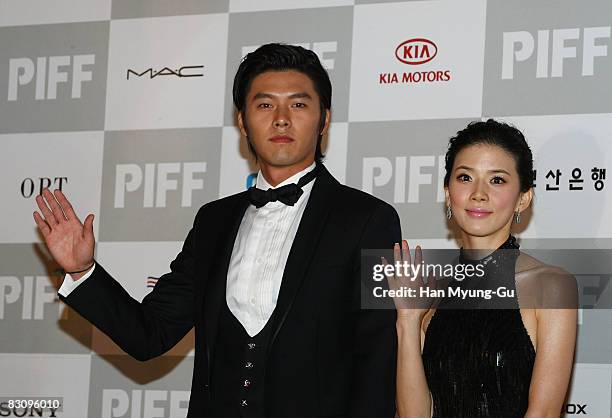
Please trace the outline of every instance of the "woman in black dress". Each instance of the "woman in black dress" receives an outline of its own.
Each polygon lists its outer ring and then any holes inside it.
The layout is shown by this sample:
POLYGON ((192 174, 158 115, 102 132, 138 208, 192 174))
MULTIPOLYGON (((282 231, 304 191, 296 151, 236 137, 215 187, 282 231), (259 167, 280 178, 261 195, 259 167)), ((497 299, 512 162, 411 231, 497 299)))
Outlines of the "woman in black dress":
MULTIPOLYGON (((398 342, 397 417, 472 418, 538 418, 559 417, 571 374, 576 334, 576 310, 560 297, 575 297, 573 277, 562 270, 545 264, 519 251, 519 247, 511 232, 512 222, 520 222, 521 213, 530 206, 533 195, 533 165, 531 152, 521 132, 509 125, 492 120, 472 123, 450 140, 446 161, 445 189, 447 216, 458 228, 462 245, 458 261, 464 264, 481 265, 485 279, 494 279, 519 295, 501 309, 478 309, 448 304, 448 298, 432 302, 430 306, 419 306, 407 299, 396 299, 398 342), (525 302, 530 296, 538 302, 525 302)), ((395 261, 411 260, 407 241, 395 246, 395 261)), ((402 286, 424 286, 423 280, 411 281, 401 278, 390 278, 390 288, 402 286)), ((415 263, 420 264, 422 252, 417 246, 415 263)), ((466 279, 460 286, 471 286, 466 279)))

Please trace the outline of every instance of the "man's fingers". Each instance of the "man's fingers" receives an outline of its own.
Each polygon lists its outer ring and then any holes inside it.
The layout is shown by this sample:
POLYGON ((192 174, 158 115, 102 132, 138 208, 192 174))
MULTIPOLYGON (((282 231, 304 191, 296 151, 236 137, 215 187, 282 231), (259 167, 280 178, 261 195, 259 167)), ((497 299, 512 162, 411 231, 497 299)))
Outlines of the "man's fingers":
POLYGON ((94 216, 93 214, 89 214, 86 218, 84 222, 83 235, 84 238, 89 238, 93 239, 93 224, 94 216))
POLYGON ((39 229, 45 238, 51 231, 51 229, 42 217, 38 212, 34 212, 33 215, 35 221, 39 229))
POLYGON ((47 189, 43 189, 43 196, 45 200, 51 209, 51 211, 57 223, 67 220, 66 219, 60 207, 52 193, 47 189))
POLYGON ((42 196, 38 195, 35 199, 38 206, 44 217, 44 219, 48 224, 48 225, 52 227, 57 224, 57 222, 51 211, 42 196))
POLYGON ((67 220, 78 219, 75 213, 71 204, 65 196, 61 190, 57 189, 54 191, 54 195, 62 210, 67 220))

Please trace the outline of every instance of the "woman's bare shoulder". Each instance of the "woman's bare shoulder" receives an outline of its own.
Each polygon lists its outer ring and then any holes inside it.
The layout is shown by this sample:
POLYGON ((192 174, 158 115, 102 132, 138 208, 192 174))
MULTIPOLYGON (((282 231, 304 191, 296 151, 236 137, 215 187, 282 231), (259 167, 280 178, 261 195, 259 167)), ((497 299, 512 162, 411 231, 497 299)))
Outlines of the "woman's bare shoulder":
POLYGON ((564 269, 562 267, 548 264, 522 251, 521 251, 516 263, 516 274, 528 274, 545 276, 549 274, 570 276, 572 275, 564 269))
POLYGON ((520 292, 524 295, 528 292, 531 301, 527 307, 532 308, 573 308, 577 307, 577 285, 575 277, 562 267, 548 264, 521 251, 516 264, 516 272, 515 279, 520 292))

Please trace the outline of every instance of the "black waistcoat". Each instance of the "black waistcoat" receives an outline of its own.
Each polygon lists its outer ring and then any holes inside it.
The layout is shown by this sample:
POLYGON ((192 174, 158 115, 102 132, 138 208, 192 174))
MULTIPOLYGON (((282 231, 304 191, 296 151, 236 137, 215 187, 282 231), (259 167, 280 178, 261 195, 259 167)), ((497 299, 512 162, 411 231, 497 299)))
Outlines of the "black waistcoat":
POLYGON ((212 397, 213 417, 218 418, 263 418, 265 414, 264 406, 265 386, 266 355, 270 339, 274 313, 263 328, 257 335, 250 337, 242 325, 231 312, 224 302, 219 317, 218 332, 214 350, 212 373, 212 397))

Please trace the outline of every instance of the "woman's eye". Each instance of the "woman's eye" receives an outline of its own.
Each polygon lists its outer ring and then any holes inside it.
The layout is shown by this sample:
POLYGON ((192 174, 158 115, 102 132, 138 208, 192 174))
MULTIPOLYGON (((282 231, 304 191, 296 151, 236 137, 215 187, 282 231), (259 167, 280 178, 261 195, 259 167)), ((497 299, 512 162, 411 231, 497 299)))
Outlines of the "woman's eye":
POLYGON ((493 178, 492 178, 491 182, 494 184, 502 184, 506 182, 502 177, 497 176, 493 178))
POLYGON ((470 177, 466 174, 459 174, 461 175, 457 176, 457 180, 459 180, 461 182, 465 182, 470 180, 470 177))

